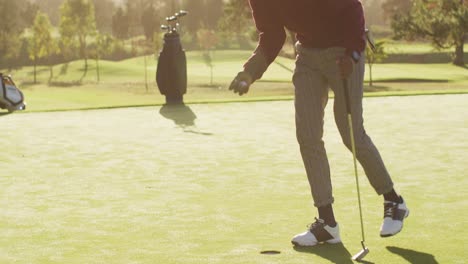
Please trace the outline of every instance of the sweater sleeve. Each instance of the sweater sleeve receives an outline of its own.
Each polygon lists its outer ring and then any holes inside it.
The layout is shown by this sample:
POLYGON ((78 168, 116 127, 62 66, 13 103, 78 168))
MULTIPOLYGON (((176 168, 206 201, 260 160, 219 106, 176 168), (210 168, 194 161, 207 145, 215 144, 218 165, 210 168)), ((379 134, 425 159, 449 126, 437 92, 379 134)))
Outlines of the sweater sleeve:
POLYGON ((344 10, 344 14, 343 19, 345 29, 345 39, 344 37, 346 52, 347 55, 351 55, 353 51, 362 52, 364 51, 366 43, 365 34, 365 21, 363 9, 362 4, 356 0, 352 0, 344 10))
POLYGON ((244 70, 252 76, 253 80, 257 80, 261 78, 268 67, 275 59, 278 55, 284 44, 286 37, 286 35, 283 23, 277 9, 272 0, 249 0, 254 21, 259 34, 259 42, 257 47, 250 58, 244 65, 244 70))

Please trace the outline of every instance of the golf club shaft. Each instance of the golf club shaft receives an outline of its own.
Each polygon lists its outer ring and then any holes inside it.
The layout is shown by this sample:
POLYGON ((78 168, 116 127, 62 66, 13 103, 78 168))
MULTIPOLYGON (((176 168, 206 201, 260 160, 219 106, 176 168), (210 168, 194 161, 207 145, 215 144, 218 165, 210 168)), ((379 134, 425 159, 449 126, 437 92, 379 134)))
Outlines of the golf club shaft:
POLYGON ((354 168, 358 199, 360 218, 361 229, 362 239, 362 244, 363 248, 365 248, 364 244, 365 238, 363 220, 361 201, 360 190, 359 180, 357 166, 357 161, 355 141, 353 126, 351 110, 351 101, 349 95, 348 88, 347 79, 343 79, 343 86, 345 98, 345 103, 347 112, 348 122, 350 133, 351 144, 354 164, 354 168))

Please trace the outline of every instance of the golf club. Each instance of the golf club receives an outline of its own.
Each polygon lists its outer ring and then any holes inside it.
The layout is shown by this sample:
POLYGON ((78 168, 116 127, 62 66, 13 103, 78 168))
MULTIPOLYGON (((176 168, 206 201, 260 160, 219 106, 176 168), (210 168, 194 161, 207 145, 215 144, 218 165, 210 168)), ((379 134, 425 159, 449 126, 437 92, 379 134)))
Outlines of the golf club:
POLYGON ((161 29, 167 30, 167 33, 173 33, 177 32, 180 26, 179 22, 178 24, 178 19, 187 15, 188 13, 187 11, 181 10, 180 11, 176 13, 172 16, 166 17, 166 23, 167 21, 168 25, 161 25, 161 29))
POLYGON ((188 12, 184 10, 180 10, 179 12, 174 15, 177 17, 182 17, 187 15, 188 13, 188 12))
POLYGON ((172 31, 172 27, 169 25, 161 25, 161 29, 166 30, 167 30, 167 33, 171 33, 172 31))
POLYGON ((361 243, 363 249, 352 257, 353 260, 358 261, 362 260, 369 252, 369 249, 365 245, 365 238, 363 221, 361 201, 360 192, 359 181, 357 167, 356 149, 355 142, 352 119, 351 108, 350 103, 351 105, 350 96, 349 98, 347 79, 343 79, 343 86, 345 98, 345 102, 347 113, 349 129, 350 129, 350 134, 352 150, 353 155, 354 167, 355 176, 357 191, 358 200, 360 217, 361 231, 362 238, 361 243))

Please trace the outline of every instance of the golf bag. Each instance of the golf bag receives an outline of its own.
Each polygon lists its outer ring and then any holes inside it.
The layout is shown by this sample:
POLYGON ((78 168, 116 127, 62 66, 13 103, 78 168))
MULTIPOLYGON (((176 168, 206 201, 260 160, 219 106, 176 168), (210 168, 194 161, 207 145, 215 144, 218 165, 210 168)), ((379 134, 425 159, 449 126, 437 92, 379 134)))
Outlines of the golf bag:
POLYGON ((4 75, 0 72, 0 108, 9 110, 7 112, 13 112, 19 110, 25 110, 26 104, 24 101, 24 95, 17 87, 10 76, 4 75))
POLYGON ((187 75, 186 56, 181 44, 179 34, 176 32, 169 32, 164 35, 164 43, 162 51, 160 53, 157 67, 156 80, 160 93, 166 96, 166 103, 183 103, 183 96, 187 90, 187 75))

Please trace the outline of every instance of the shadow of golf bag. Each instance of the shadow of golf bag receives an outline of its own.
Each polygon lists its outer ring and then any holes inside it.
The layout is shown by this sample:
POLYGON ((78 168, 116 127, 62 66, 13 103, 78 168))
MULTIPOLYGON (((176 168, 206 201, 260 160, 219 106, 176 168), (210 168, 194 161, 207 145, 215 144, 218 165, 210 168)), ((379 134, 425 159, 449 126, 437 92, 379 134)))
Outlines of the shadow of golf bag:
POLYGON ((157 68, 156 81, 161 94, 166 96, 166 103, 183 103, 183 96, 186 92, 187 88, 187 73, 186 56, 181 44, 179 34, 176 32, 173 32, 164 34, 164 43, 162 51, 160 53, 157 68))
POLYGON ((13 112, 19 110, 25 110, 26 104, 24 101, 24 95, 17 87, 10 76, 0 73, 0 108, 9 110, 7 112, 13 112))

